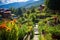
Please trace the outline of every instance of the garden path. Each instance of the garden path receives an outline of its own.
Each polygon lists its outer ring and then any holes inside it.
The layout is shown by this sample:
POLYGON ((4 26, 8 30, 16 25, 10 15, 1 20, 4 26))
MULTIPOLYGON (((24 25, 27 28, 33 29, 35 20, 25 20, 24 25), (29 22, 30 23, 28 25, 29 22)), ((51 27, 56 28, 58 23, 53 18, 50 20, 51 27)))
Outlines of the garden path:
POLYGON ((39 36, 38 25, 36 24, 34 28, 34 35, 33 40, 39 40, 39 36))

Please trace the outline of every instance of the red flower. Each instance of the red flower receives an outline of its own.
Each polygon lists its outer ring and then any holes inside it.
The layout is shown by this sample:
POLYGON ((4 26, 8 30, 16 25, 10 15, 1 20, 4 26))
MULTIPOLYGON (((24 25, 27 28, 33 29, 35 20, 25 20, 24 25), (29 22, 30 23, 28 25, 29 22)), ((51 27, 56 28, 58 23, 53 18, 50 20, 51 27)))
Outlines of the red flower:
POLYGON ((0 28, 6 28, 7 27, 6 24, 4 24, 4 23, 0 25, 0 28))

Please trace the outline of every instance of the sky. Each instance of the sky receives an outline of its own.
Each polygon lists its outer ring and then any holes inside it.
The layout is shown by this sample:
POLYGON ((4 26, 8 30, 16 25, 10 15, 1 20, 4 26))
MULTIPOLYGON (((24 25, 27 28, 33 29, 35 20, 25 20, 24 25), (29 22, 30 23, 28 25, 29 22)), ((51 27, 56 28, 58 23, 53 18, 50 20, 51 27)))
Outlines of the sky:
MULTIPOLYGON (((27 2, 27 1, 30 1, 30 0, 0 0, 0 2, 2 2, 2 3, 7 3, 8 4, 8 3, 14 3, 14 2, 27 2)), ((38 0, 33 0, 33 1, 38 1, 38 0)), ((32 1, 32 0, 31 0, 32 1)))

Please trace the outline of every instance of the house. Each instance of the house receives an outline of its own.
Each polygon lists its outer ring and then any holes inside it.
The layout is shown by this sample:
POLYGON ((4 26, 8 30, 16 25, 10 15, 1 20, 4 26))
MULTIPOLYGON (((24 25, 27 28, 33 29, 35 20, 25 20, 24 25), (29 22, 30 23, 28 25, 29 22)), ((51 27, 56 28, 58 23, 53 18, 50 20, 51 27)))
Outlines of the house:
POLYGON ((1 16, 4 12, 4 9, 2 8, 0 8, 0 14, 1 16))
POLYGON ((45 5, 41 4, 43 5, 40 5, 38 9, 40 10, 38 11, 42 11, 45 7, 45 5))
POLYGON ((11 10, 0 8, 0 14, 2 17, 2 18, 6 19, 10 19, 11 17, 11 10))
POLYGON ((3 18, 7 18, 7 19, 11 18, 11 11, 9 10, 5 10, 2 16, 3 18))

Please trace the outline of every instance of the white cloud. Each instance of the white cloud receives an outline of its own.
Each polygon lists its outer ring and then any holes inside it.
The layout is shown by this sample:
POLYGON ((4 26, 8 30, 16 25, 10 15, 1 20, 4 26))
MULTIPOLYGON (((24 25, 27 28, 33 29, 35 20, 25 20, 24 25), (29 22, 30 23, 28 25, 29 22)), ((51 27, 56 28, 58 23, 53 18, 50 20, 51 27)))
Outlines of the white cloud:
POLYGON ((29 0, 7 0, 7 3, 19 2, 25 2, 29 0))
POLYGON ((40 1, 38 0, 33 0, 36 1, 40 1))
POLYGON ((18 1, 16 0, 8 0, 6 2, 8 3, 12 3, 18 1))
POLYGON ((17 2, 25 2, 30 0, 17 0, 17 2))
MULTIPOLYGON (((24 2, 31 1, 29 0, 0 0, 1 2, 6 4, 16 2, 24 2)), ((39 0, 30 0, 32 1, 37 1, 39 0)))
POLYGON ((19 2, 25 2, 30 0, 0 0, 2 3, 8 3, 19 2))
POLYGON ((6 0, 0 0, 2 3, 5 3, 6 0))

